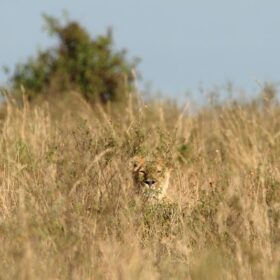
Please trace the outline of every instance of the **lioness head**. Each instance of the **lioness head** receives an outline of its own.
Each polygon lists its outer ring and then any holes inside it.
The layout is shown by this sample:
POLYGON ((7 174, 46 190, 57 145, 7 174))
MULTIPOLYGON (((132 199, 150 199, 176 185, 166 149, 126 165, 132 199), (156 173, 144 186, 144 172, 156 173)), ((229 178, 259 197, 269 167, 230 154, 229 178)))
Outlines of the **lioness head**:
POLYGON ((135 190, 139 194, 143 195, 146 199, 159 200, 163 199, 166 195, 166 192, 168 187, 170 174, 170 170, 167 166, 163 160, 157 158, 153 159, 138 157, 133 158, 133 168, 132 172, 135 190))

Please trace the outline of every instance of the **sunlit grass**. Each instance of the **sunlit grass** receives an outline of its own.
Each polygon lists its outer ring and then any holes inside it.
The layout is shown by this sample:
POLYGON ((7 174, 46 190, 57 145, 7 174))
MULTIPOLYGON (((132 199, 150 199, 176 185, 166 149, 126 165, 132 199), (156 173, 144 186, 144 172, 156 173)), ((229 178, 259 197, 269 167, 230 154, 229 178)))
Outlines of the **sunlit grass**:
POLYGON ((7 103, 5 116, 1 123, 0 148, 0 176, 1 180, 0 197, 0 279, 280 279, 280 174, 279 169, 280 147, 280 108, 275 100, 257 99, 249 103, 228 102, 222 105, 210 105, 196 114, 184 113, 171 102, 152 102, 145 105, 131 100, 121 108, 96 106, 91 107, 78 96, 72 94, 70 100, 41 103, 30 105, 25 101, 20 109, 11 102, 7 103), (139 152, 147 153, 156 149, 163 154, 171 154, 173 170, 169 191, 171 202, 144 206, 133 193, 129 165, 129 159, 139 152))

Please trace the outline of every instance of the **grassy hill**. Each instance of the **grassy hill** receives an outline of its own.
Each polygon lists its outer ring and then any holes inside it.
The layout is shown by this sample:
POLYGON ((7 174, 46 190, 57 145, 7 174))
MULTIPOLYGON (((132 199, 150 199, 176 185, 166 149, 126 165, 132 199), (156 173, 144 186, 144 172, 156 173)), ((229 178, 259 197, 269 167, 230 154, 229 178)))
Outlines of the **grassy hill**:
POLYGON ((264 97, 248 102, 230 102, 208 106, 193 114, 168 101, 152 101, 146 104, 130 96, 120 109, 109 104, 91 106, 79 95, 73 93, 65 100, 46 101, 33 105, 24 100, 21 108, 11 100, 3 107, 0 140, 0 255, 0 279, 270 279, 280 279, 280 173, 279 169, 280 147, 280 108, 277 101, 264 97), (174 167, 169 193, 174 203, 143 207, 131 192, 132 182, 130 174, 129 159, 140 150, 148 153, 156 149, 163 154, 169 154, 174 167))

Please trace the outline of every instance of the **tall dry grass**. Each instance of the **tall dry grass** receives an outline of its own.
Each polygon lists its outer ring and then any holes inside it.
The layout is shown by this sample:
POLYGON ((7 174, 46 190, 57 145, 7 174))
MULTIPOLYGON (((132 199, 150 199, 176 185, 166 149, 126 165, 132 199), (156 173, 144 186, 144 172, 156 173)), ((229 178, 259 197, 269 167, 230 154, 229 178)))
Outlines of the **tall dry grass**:
POLYGON ((279 169, 280 147, 280 108, 277 102, 258 100, 248 103, 233 102, 207 107, 195 114, 190 114, 170 102, 151 102, 146 106, 131 99, 121 108, 95 106, 93 109, 77 96, 72 96, 70 101, 43 103, 32 106, 25 101, 21 109, 12 102, 7 103, 5 116, 1 123, 0 152, 0 279, 216 279, 280 279, 280 173, 279 169), (147 153, 155 150, 171 154, 174 168, 169 192, 174 204, 143 205, 137 201, 131 191, 132 185, 129 168, 129 159, 138 152, 147 153))

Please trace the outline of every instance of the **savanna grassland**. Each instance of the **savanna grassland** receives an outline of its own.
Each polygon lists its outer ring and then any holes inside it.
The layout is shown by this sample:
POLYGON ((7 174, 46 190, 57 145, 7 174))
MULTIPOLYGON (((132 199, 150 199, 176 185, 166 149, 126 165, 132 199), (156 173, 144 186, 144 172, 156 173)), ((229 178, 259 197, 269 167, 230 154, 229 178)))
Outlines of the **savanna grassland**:
POLYGON ((172 102, 156 100, 144 103, 131 94, 122 105, 90 105, 79 95, 72 93, 65 99, 30 103, 24 98, 20 105, 11 99, 2 105, 0 129, 0 279, 193 279, 280 279, 280 172, 279 168, 280 148, 280 107, 275 99, 264 93, 261 97, 248 102, 228 101, 221 104, 208 105, 194 113, 189 112, 191 105, 181 109, 172 102), (167 157, 174 167, 168 192, 172 202, 149 205, 143 204, 132 192, 130 159, 139 152, 146 154, 157 152, 167 157))

